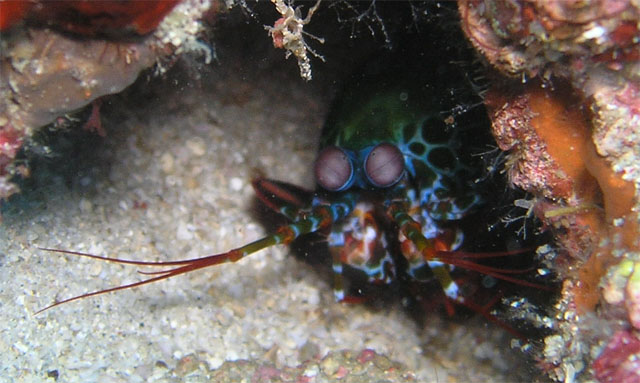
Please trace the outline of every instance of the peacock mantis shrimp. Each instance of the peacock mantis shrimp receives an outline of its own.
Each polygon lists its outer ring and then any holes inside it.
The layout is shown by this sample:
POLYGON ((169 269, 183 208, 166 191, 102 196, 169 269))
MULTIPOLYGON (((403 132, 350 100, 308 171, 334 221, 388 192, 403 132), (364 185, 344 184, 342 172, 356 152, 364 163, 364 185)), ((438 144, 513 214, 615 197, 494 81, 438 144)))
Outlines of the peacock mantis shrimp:
POLYGON ((524 286, 544 289, 546 287, 511 275, 527 270, 507 269, 485 265, 479 260, 516 254, 521 251, 482 253, 461 252, 465 235, 458 222, 477 212, 483 203, 481 172, 467 144, 475 140, 466 124, 476 124, 475 117, 456 100, 464 76, 453 77, 447 64, 437 65, 433 71, 417 71, 401 63, 389 66, 371 65, 372 69, 359 73, 335 104, 324 126, 318 155, 312 168, 318 188, 312 192, 290 184, 259 177, 252 181, 258 199, 269 208, 287 218, 288 222, 263 238, 222 253, 186 260, 150 262, 113 258, 69 250, 42 248, 47 251, 86 257, 97 260, 162 269, 158 271, 140 271, 148 279, 88 293, 58 301, 42 309, 38 313, 62 304, 102 294, 137 287, 219 264, 237 261, 261 250, 278 245, 289 245, 297 238, 314 233, 325 239, 331 254, 335 301, 357 302, 358 298, 349 294, 344 277, 346 269, 358 272, 371 284, 387 284, 400 278, 420 283, 437 282, 446 297, 447 309, 452 312, 452 303, 467 306, 491 319, 490 314, 467 295, 452 275, 453 270, 463 269, 524 286))

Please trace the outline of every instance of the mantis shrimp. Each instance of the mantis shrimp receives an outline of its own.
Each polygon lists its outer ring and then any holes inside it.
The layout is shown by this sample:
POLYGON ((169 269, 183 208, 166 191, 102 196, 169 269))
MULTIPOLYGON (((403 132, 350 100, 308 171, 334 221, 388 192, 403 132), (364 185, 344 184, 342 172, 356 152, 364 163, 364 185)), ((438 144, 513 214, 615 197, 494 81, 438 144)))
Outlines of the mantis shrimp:
POLYGON ((346 287, 344 275, 347 269, 358 272, 371 284, 388 284, 400 278, 418 283, 436 283, 441 287, 450 312, 453 303, 469 307, 488 317, 488 313, 467 295, 453 276, 454 270, 465 269, 520 285, 538 288, 545 287, 512 275, 524 271, 484 265, 481 259, 513 255, 523 251, 480 253, 461 251, 466 235, 458 222, 476 213, 483 204, 481 173, 468 143, 474 142, 473 131, 466 126, 478 123, 477 116, 455 100, 462 75, 452 75, 446 64, 436 66, 434 71, 416 71, 400 64, 385 67, 375 66, 357 75, 334 105, 323 128, 319 151, 312 169, 318 189, 311 191, 289 184, 260 177, 252 181, 258 199, 269 208, 285 217, 289 221, 263 238, 222 253, 186 260, 151 262, 113 258, 75 251, 43 248, 48 251, 92 258, 97 260, 162 269, 157 271, 140 271, 147 279, 80 295, 55 302, 39 311, 81 299, 153 283, 172 277, 224 263, 235 262, 261 250, 278 245, 289 245, 297 238, 314 233, 326 240, 331 256, 335 300, 358 302, 346 287))

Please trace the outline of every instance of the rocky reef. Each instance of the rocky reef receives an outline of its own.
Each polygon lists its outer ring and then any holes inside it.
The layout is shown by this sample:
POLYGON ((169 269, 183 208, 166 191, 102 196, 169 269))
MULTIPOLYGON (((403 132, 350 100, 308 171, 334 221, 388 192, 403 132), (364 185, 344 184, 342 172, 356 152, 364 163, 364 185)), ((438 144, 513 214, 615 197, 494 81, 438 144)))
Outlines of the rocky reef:
MULTIPOLYGON (((124 0, 83 2, 12 1, 0 2, 0 48, 2 52, 0 63, 0 164, 0 201, 20 190, 10 179, 17 174, 28 174, 28 169, 22 164, 18 165, 13 161, 22 145, 41 127, 78 110, 103 96, 120 92, 135 81, 142 71, 155 65, 161 73, 177 56, 186 51, 197 51, 211 61, 211 49, 197 39, 204 29, 200 19, 215 12, 210 1, 156 1, 140 2, 124 0)), ((96 114, 86 128, 100 128, 97 104, 96 114)))
POLYGON ((637 2, 610 0, 578 1, 459 0, 459 7, 463 29, 474 46, 498 73, 485 98, 492 119, 494 134, 501 149, 508 151, 507 170, 512 183, 534 195, 529 202, 530 210, 556 237, 556 251, 547 259, 562 281, 562 296, 556 307, 556 329, 545 341, 547 345, 540 365, 556 380, 572 381, 577 377, 595 376, 601 382, 640 381, 638 344, 640 335, 639 307, 640 287, 640 239, 638 231, 640 204, 640 100, 640 44, 639 40, 640 6, 637 2))

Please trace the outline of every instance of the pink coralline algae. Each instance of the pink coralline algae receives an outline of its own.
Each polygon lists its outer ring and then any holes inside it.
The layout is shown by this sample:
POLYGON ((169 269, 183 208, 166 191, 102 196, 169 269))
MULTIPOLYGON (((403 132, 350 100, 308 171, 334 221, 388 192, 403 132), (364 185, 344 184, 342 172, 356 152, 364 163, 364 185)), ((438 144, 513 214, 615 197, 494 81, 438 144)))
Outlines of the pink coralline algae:
POLYGON ((610 341, 597 359, 593 363, 595 377, 602 383, 616 383, 621 382, 632 383, 636 383, 640 382, 640 340, 634 335, 627 331, 619 331, 614 334, 610 341))

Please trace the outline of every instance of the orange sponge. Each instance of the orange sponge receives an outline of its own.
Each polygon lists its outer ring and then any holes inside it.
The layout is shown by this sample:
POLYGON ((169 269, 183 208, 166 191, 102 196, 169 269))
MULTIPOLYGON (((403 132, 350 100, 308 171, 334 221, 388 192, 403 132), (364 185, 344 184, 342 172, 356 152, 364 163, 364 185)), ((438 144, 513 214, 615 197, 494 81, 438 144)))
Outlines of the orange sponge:
POLYGON ((606 158, 599 155, 592 140, 591 126, 582 107, 583 101, 560 86, 554 91, 542 88, 539 83, 533 83, 519 88, 515 94, 512 89, 505 94, 504 89, 493 88, 487 95, 486 103, 492 115, 494 133, 502 150, 511 150, 509 175, 513 183, 538 196, 543 196, 561 204, 541 204, 536 212, 547 225, 564 228, 558 235, 559 242, 573 258, 582 261, 574 288, 575 302, 579 309, 588 310, 594 308, 599 299, 598 284, 608 266, 617 261, 610 255, 613 249, 639 249, 637 220, 633 211, 635 188, 634 184, 623 180, 620 174, 614 172, 606 158))

